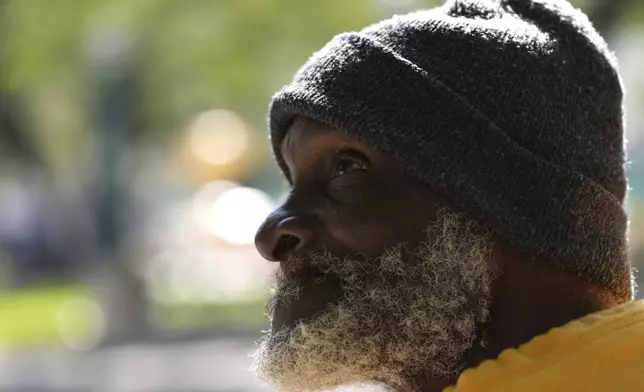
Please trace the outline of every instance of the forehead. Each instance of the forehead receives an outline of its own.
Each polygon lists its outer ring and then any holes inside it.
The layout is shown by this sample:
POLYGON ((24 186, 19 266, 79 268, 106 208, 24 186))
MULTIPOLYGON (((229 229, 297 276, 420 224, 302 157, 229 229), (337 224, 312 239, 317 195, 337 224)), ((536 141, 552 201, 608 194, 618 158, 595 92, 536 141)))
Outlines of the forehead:
POLYGON ((365 146, 361 142, 351 137, 345 133, 332 127, 306 117, 298 116, 288 129, 280 147, 280 151, 287 164, 293 164, 297 157, 301 155, 311 155, 316 153, 333 151, 349 147, 365 146))

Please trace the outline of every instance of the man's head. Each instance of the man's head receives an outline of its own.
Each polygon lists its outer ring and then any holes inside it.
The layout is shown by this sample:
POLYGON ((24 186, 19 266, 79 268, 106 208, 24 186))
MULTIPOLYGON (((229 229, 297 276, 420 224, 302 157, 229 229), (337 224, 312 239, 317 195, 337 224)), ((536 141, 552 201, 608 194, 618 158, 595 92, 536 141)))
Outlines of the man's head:
POLYGON ((625 250, 626 219, 622 206, 626 186, 622 132, 622 90, 613 59, 585 16, 564 1, 482 1, 454 0, 437 9, 393 18, 354 33, 340 35, 308 60, 293 81, 274 97, 271 108, 271 138, 276 158, 293 189, 288 199, 259 229, 256 244, 263 257, 282 263, 270 310, 272 329, 259 347, 257 368, 267 378, 288 389, 329 388, 340 382, 381 381, 393 386, 416 377, 438 378, 456 374, 486 341, 487 325, 508 316, 495 311, 495 304, 507 304, 508 288, 534 287, 535 281, 560 294, 580 288, 608 293, 621 302, 632 296, 631 278, 625 250), (520 249, 521 257, 507 257, 511 249, 520 249), (523 270, 515 259, 530 261, 523 270))

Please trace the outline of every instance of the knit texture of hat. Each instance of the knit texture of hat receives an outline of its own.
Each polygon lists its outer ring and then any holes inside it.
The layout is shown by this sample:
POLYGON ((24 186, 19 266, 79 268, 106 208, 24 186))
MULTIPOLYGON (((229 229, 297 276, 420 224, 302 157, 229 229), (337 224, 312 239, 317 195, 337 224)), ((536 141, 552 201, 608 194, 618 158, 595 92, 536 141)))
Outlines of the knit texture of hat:
POLYGON ((295 116, 302 115, 335 127, 391 158, 403 170, 423 182, 458 208, 483 222, 508 241, 527 250, 559 270, 574 274, 586 281, 609 289, 626 299, 632 297, 631 274, 626 251, 627 219, 622 206, 626 190, 624 164, 622 90, 615 60, 602 39, 584 14, 564 0, 452 0, 438 8, 394 17, 356 32, 339 34, 305 63, 291 82, 274 95, 269 112, 272 148, 282 171, 289 174, 279 147, 295 116))

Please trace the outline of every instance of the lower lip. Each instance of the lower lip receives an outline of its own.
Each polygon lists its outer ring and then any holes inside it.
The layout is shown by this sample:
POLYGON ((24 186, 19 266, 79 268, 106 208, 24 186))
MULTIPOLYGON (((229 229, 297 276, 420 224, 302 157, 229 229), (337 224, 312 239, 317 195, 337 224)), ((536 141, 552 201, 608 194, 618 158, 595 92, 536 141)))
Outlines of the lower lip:
POLYGON ((309 320, 326 309, 332 304, 338 300, 341 295, 340 281, 335 277, 329 276, 325 276, 322 281, 321 277, 311 278, 307 278, 301 281, 301 291, 299 297, 293 299, 286 304, 278 304, 273 311, 271 330, 275 331, 295 325, 298 321, 309 320))

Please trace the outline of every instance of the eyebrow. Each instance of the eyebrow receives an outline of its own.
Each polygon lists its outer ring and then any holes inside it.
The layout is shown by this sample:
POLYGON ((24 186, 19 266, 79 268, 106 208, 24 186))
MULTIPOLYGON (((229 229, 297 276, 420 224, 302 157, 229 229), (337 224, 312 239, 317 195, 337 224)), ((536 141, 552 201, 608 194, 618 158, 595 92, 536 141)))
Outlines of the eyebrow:
POLYGON ((342 140, 338 143, 334 141, 332 149, 329 144, 328 138, 340 131, 338 131, 324 127, 317 127, 312 132, 312 134, 306 138, 306 143, 295 150, 293 147, 293 132, 298 132, 298 129, 289 129, 282 140, 280 146, 280 151, 283 160, 288 170, 287 177, 290 183, 293 183, 292 172, 291 167, 295 164, 294 159, 296 155, 310 153, 311 147, 328 146, 327 150, 331 153, 336 154, 354 145, 351 140, 342 140))

